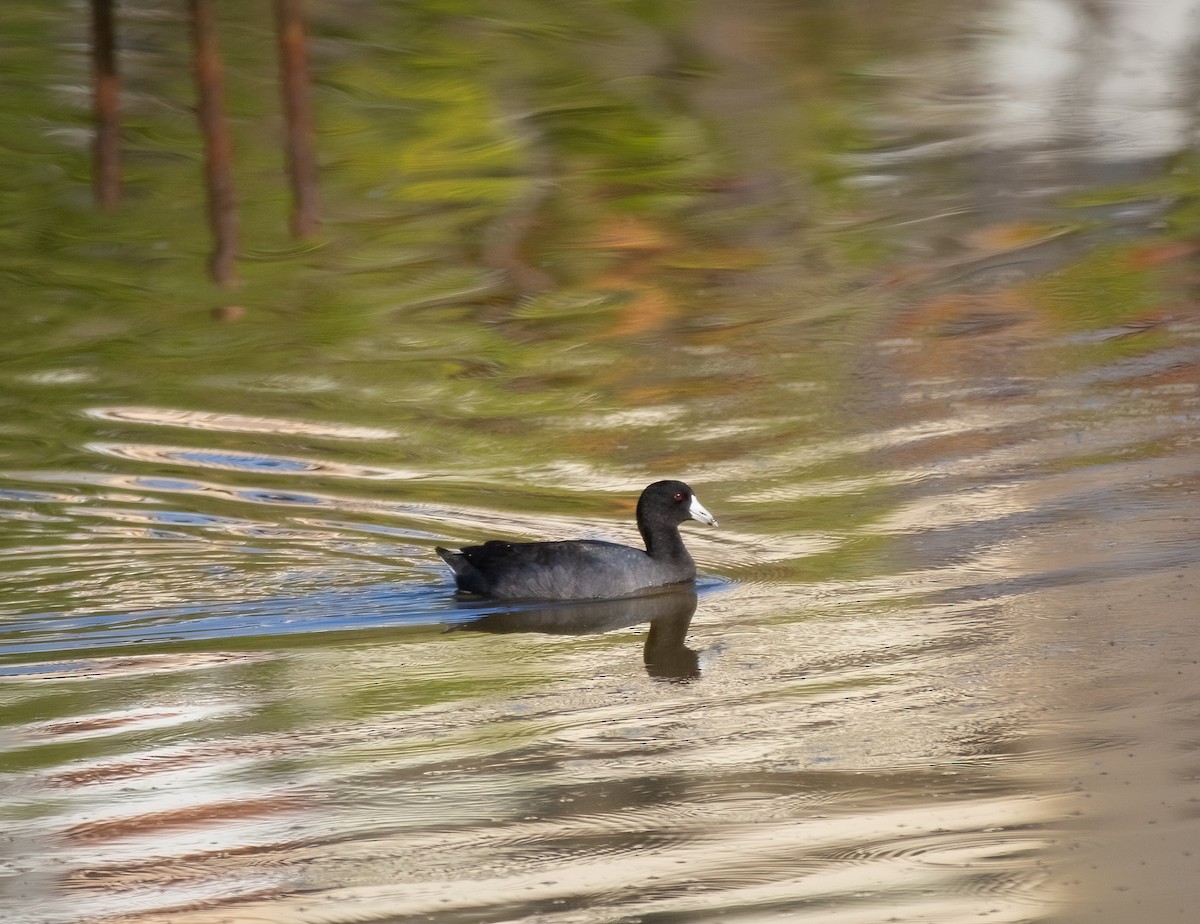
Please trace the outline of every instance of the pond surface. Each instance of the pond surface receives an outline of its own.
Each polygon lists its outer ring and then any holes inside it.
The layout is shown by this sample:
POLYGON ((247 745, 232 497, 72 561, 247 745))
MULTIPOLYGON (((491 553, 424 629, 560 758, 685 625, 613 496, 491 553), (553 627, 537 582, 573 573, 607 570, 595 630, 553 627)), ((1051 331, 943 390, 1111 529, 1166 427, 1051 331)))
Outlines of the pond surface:
POLYGON ((221 9, 244 238, 236 290, 210 286, 182 21, 157 4, 123 4, 126 202, 115 214, 94 213, 88 200, 85 31, 76 4, 12 3, 1 76, 11 107, 1 159, 6 337, 0 369, 0 915, 7 924, 286 922, 966 922, 1190 920, 1200 892, 1200 298, 1197 7, 1175 2, 1076 4, 1046 1, 958 5, 648 3, 644 5, 313 4, 313 61, 325 223, 317 242, 288 241, 268 9, 221 9), (684 477, 722 525, 683 527, 701 574, 695 590, 572 607, 461 604, 434 547, 484 539, 601 537, 634 543, 633 502, 647 482, 684 477))

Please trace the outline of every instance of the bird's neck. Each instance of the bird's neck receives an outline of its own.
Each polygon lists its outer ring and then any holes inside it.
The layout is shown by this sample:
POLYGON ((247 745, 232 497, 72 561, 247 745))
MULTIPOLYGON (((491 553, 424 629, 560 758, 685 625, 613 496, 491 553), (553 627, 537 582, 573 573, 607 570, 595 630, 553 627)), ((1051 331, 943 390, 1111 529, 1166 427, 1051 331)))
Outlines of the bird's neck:
POLYGON ((655 533, 646 528, 640 529, 646 548, 647 554, 652 558, 658 560, 690 560, 690 556, 685 547, 679 531, 677 527, 659 528, 655 533))

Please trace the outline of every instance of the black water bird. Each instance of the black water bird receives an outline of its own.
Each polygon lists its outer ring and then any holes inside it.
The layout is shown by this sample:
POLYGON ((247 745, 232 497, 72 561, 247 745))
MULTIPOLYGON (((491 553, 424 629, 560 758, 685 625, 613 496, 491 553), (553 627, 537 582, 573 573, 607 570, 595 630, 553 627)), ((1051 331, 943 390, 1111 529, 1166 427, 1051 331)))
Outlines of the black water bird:
POLYGON ((501 600, 579 600, 621 597, 654 588, 694 581, 696 567, 680 536, 679 525, 690 518, 716 527, 716 520, 703 506, 686 483, 670 480, 653 483, 642 492, 637 505, 637 524, 646 546, 644 550, 600 540, 572 540, 520 543, 495 540, 453 551, 438 546, 437 553, 452 567, 460 593, 501 600))

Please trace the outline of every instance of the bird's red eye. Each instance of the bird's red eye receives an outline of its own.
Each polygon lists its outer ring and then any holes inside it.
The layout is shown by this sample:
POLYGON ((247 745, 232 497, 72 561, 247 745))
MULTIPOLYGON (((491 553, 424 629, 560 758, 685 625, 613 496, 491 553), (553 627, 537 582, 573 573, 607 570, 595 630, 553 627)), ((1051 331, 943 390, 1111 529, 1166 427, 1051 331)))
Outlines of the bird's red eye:
POLYGON ((677 503, 682 503, 685 499, 685 494, 682 492, 676 492, 673 496, 673 501, 677 503))

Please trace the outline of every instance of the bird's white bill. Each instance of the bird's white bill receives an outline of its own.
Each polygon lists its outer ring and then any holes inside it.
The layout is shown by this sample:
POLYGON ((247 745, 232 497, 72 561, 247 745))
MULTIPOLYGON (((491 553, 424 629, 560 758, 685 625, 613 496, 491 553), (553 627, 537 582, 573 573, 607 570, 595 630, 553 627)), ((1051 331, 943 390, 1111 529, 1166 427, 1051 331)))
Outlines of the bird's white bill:
POLYGON ((701 504, 697 498, 693 494, 689 508, 689 514, 691 518, 700 522, 717 527, 717 521, 709 511, 701 504))

